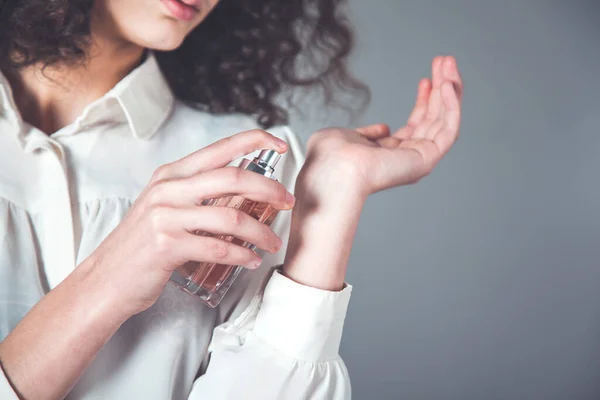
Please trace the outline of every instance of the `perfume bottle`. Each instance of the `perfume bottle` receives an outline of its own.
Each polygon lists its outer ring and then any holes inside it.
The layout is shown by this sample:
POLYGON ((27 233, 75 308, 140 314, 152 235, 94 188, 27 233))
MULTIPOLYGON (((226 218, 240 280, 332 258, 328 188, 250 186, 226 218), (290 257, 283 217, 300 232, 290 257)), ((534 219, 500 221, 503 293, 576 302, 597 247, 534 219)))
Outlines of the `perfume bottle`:
MULTIPOLYGON (((216 307, 220 302, 242 269, 242 266, 226 265, 207 262, 189 262, 177 268, 172 274, 169 281, 184 291, 197 297, 211 307, 216 307)), ((279 211, 268 204, 249 200, 241 196, 232 195, 203 201, 202 206, 230 207, 239 209, 268 226, 272 224, 279 211)), ((268 178, 273 179, 274 168, 282 155, 272 150, 262 150, 258 156, 252 160, 244 159, 238 167, 263 175, 268 178)), ((215 235, 205 232, 195 232, 199 235, 212 236, 254 250, 255 246, 232 236, 224 235, 215 235)))

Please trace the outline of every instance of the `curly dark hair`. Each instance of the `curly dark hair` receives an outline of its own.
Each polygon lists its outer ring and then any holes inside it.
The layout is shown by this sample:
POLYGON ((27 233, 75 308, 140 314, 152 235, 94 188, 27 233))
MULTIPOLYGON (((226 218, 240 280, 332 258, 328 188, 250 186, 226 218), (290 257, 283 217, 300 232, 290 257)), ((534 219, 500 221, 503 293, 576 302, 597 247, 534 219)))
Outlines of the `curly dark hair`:
MULTIPOLYGON (((281 105, 280 95, 285 94, 289 101, 292 88, 319 88, 327 104, 335 101, 338 91, 353 94, 349 98, 360 99, 363 106, 368 101, 369 91, 365 85, 351 76, 347 68, 347 58, 353 46, 352 30, 343 12, 346 7, 346 0, 221 0, 203 22, 191 32, 180 47, 172 51, 156 53, 157 60, 176 97, 193 107, 213 113, 241 113, 253 115, 262 128, 289 122, 288 110, 281 105)), ((18 69, 34 64, 51 65, 84 62, 90 41, 90 16, 95 0, 0 0, 0 69, 18 69)))

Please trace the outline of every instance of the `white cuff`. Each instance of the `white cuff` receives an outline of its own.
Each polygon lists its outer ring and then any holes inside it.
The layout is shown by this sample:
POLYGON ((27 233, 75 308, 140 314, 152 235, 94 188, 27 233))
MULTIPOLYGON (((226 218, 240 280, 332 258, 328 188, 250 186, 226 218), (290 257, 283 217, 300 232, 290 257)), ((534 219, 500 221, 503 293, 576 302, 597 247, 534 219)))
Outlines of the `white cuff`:
POLYGON ((265 288, 262 303, 257 316, 253 331, 257 336, 283 353, 291 357, 313 363, 329 361, 338 358, 339 348, 347 309, 351 293, 352 287, 346 284, 344 289, 339 292, 327 291, 306 286, 297 283, 284 276, 276 269, 265 288))
POLYGON ((1 365, 0 368, 0 399, 5 400, 19 400, 18 396, 14 391, 8 380, 4 374, 1 365))

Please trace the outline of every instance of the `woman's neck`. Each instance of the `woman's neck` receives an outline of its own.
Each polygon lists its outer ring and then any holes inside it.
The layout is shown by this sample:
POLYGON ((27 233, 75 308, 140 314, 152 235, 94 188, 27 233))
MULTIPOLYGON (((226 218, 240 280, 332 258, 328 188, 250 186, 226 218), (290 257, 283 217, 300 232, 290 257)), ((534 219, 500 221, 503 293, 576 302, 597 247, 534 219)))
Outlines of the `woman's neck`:
POLYGON ((93 34, 91 43, 86 59, 80 64, 73 66, 66 66, 54 65, 44 68, 40 65, 36 65, 25 68, 14 74, 8 76, 14 93, 17 106, 24 120, 49 135, 70 124, 82 113, 85 107, 105 94, 139 64, 142 58, 144 49, 138 46, 107 38, 108 36, 93 34))

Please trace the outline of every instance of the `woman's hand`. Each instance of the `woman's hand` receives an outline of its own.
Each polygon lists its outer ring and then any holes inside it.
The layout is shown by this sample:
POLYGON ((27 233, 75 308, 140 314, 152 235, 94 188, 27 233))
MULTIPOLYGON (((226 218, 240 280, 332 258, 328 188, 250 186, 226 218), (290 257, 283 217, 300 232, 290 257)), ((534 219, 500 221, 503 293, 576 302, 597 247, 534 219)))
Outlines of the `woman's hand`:
POLYGON ((264 148, 285 152, 288 144, 264 131, 255 130, 242 133, 217 142, 182 159, 159 168, 123 220, 91 255, 29 311, 10 334, 0 342, 0 364, 20 397, 30 399, 53 399, 64 398, 77 380, 107 341, 129 317, 150 307, 158 298, 174 269, 190 260, 242 265, 253 268, 261 259, 251 250, 219 239, 192 234, 198 230, 218 234, 232 235, 269 252, 278 251, 282 241, 265 225, 235 209, 199 205, 205 199, 235 194, 254 200, 269 203, 280 209, 290 209, 295 199, 280 183, 249 171, 225 166, 239 157, 264 148))
POLYGON ((454 57, 435 57, 432 64, 432 79, 423 79, 419 85, 416 103, 406 125, 392 134, 387 126, 383 124, 374 125, 354 130, 334 128, 325 129, 315 133, 309 141, 307 162, 301 181, 318 187, 321 175, 328 183, 321 190, 335 190, 329 183, 338 179, 345 185, 354 185, 358 193, 366 196, 372 193, 392 187, 414 183, 430 173, 435 166, 449 150, 458 137, 461 114, 461 105, 463 85, 454 57))
POLYGON ((238 194, 251 200, 269 203, 279 209, 288 209, 293 206, 294 198, 281 183, 252 172, 233 167, 226 167, 232 160, 259 149, 267 148, 283 153, 288 148, 285 142, 261 130, 252 130, 221 140, 180 160, 159 168, 124 219, 91 256, 79 267, 87 270, 116 297, 127 314, 134 314, 140 312, 152 305, 159 296, 174 269, 189 261, 201 261, 244 266, 248 268, 257 268, 262 261, 255 252, 244 247, 212 237, 196 235, 192 232, 202 231, 220 235, 231 235, 255 245, 259 248, 272 253, 278 251, 282 242, 270 228, 237 209, 222 207, 200 206, 203 200, 233 194, 238 194))
POLYGON ((309 140, 307 160, 297 180, 295 193, 298 200, 292 216, 292 228, 283 273, 290 278, 305 285, 327 290, 340 290, 343 286, 349 256, 364 202, 369 194, 392 187, 414 183, 431 172, 434 167, 449 150, 458 137, 460 120, 460 110, 463 87, 454 57, 436 57, 433 61, 432 80, 424 79, 420 82, 415 106, 406 125, 391 135, 387 125, 380 124, 354 130, 335 128, 326 129, 316 132, 309 140))

